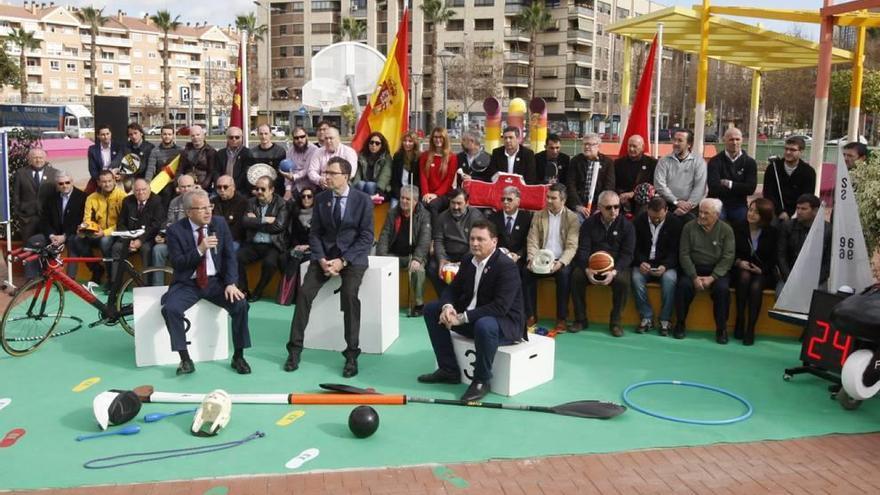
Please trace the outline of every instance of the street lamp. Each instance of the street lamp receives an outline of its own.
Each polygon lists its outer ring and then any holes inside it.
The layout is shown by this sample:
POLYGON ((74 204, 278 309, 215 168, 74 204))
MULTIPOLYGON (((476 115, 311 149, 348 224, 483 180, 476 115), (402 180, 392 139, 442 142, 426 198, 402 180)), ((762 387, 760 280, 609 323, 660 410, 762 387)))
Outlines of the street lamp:
POLYGON ((419 88, 422 78, 422 74, 418 73, 411 74, 411 79, 414 85, 414 93, 413 97, 414 107, 413 106, 414 120, 413 127, 417 134, 420 127, 421 119, 420 121, 419 107, 419 103, 420 97, 419 88))
POLYGON ((266 90, 266 112, 269 126, 274 125, 273 116, 270 109, 271 97, 271 86, 272 54, 272 47, 271 38, 272 34, 271 21, 271 15, 273 11, 280 11, 280 9, 272 8, 269 3, 269 0, 266 0, 266 5, 261 4, 258 0, 252 0, 254 5, 265 10, 267 17, 267 34, 266 38, 267 50, 266 90))
POLYGON ((189 113, 188 126, 192 127, 194 119, 194 96, 193 85, 199 82, 199 78, 194 75, 189 75, 186 79, 189 85, 189 113))
POLYGON ((440 59, 443 70, 443 94, 442 117, 442 127, 444 130, 448 128, 447 115, 448 77, 447 79, 448 67, 455 55, 454 53, 445 49, 440 51, 437 55, 440 59))

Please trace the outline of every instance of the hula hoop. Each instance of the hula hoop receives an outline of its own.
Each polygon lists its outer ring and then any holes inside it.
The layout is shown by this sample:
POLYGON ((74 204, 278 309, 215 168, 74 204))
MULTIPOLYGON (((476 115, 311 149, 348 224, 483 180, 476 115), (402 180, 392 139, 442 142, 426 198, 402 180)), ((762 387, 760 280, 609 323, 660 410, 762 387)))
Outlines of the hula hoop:
POLYGON ((624 390, 622 398, 626 405, 633 409, 643 413, 657 418, 675 422, 700 425, 726 425, 742 421, 748 419, 753 413, 753 407, 746 399, 739 395, 721 388, 694 382, 681 381, 677 380, 653 380, 636 383, 629 386, 624 390), (631 401, 629 397, 630 392, 639 388, 653 385, 677 385, 698 388, 716 392, 734 399, 744 405, 747 409, 745 413, 737 417, 719 420, 706 420, 683 418, 658 413, 640 406, 631 401))

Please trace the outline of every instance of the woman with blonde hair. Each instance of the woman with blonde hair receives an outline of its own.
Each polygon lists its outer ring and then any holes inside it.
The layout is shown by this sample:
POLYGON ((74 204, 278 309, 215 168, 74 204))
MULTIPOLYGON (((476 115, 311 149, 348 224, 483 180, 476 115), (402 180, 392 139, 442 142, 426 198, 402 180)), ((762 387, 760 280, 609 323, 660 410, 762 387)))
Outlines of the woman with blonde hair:
POLYGON ((422 200, 428 208, 432 215, 432 225, 436 222, 437 215, 448 208, 449 200, 446 196, 450 191, 457 172, 457 156, 452 151, 447 132, 444 128, 436 127, 432 131, 428 149, 419 158, 419 169, 422 200))
POLYGON ((401 187, 410 185, 418 187, 421 187, 419 170, 419 164, 420 146, 419 139, 416 133, 412 131, 408 131, 402 135, 400 148, 394 155, 392 159, 391 193, 391 208, 395 207, 399 201, 399 196, 401 187))

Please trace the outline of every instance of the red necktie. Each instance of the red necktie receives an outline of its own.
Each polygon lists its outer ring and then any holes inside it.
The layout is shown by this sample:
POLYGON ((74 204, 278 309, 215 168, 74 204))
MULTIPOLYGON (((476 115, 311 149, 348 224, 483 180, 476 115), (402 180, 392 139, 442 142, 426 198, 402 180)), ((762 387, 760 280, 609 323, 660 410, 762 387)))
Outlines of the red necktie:
MULTIPOLYGON (((207 288, 208 284, 207 263, 207 250, 201 260, 198 266, 197 271, 196 281, 199 288, 203 289, 207 288)), ((202 228, 199 228, 198 233, 198 237, 197 246, 200 245, 204 238, 204 233, 202 228)))

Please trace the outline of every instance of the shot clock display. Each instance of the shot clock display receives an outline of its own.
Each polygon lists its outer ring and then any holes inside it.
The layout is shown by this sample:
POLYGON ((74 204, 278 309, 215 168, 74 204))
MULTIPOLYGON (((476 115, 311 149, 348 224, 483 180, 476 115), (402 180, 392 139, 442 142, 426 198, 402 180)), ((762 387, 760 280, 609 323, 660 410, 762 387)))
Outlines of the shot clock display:
POLYGON ((835 305, 845 297, 818 290, 814 290, 812 297, 807 325, 803 339, 800 359, 805 364, 836 373, 840 372, 844 362, 851 352, 855 350, 855 338, 833 327, 830 323, 830 314, 835 305))

